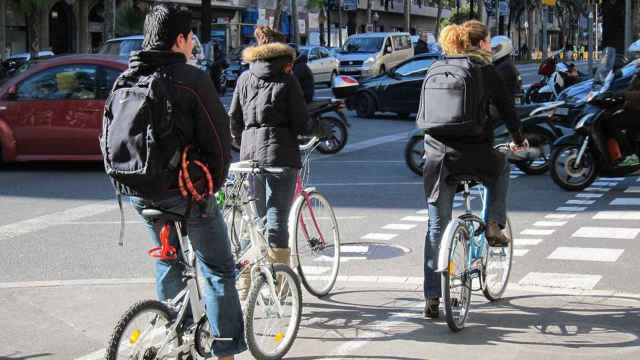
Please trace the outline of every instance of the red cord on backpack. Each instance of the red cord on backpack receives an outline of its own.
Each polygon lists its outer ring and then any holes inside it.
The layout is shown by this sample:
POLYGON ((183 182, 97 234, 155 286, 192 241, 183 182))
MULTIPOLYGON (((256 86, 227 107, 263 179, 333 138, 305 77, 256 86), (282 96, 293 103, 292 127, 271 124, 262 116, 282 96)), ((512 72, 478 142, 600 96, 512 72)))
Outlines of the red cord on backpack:
POLYGON ((213 180, 211 174, 206 166, 201 162, 197 160, 193 160, 193 163, 201 169, 205 176, 207 181, 207 189, 201 194, 196 190, 191 178, 188 170, 190 163, 188 159, 188 153, 192 145, 188 145, 182 152, 181 163, 181 169, 179 173, 179 180, 178 184, 181 195, 186 198, 190 196, 197 202, 200 203, 204 201, 208 197, 213 195, 213 180))
POLYGON ((152 248, 148 252, 149 256, 165 261, 174 260, 177 258, 177 252, 175 247, 170 245, 169 241, 171 232, 171 226, 168 224, 164 224, 160 232, 160 238, 161 246, 152 248))

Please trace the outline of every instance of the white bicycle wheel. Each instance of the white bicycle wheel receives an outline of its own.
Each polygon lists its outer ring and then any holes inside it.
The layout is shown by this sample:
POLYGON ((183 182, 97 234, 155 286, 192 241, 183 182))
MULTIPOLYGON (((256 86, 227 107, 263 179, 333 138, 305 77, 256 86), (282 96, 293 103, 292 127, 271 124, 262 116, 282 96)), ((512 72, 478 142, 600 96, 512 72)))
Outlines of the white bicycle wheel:
POLYGON ((295 250, 295 254, 297 258, 297 269, 304 287, 313 295, 319 297, 327 295, 333 288, 338 274, 340 263, 340 238, 338 224, 332 207, 327 199, 316 190, 307 191, 307 196, 299 196, 294 204, 289 221, 289 226, 291 237, 291 248, 295 250))
POLYGON ((467 263, 469 251, 469 235, 466 228, 463 223, 458 223, 456 228, 452 233, 452 237, 450 244, 447 269, 442 274, 442 287, 446 321, 450 329, 455 332, 462 330, 468 315, 469 311, 471 292, 471 280, 467 263))
MULTIPOLYGON (((513 251, 513 239, 507 247, 490 247, 487 245, 486 250, 484 272, 484 285, 483 292, 486 298, 491 301, 495 301, 501 298, 507 287, 508 282, 512 265, 513 251)), ((510 222, 507 218, 507 223, 504 231, 508 238, 512 239, 512 231, 510 222)))

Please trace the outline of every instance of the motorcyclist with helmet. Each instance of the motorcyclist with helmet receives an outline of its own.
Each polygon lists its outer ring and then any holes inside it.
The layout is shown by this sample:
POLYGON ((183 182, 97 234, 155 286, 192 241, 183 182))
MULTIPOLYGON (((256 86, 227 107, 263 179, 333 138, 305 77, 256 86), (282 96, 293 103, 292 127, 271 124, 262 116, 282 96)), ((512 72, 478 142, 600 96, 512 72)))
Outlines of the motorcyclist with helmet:
MULTIPOLYGON (((512 59, 511 55, 513 51, 513 45, 511 40, 509 37, 500 35, 492 37, 491 43, 493 62, 495 69, 502 79, 510 94, 513 95, 521 92, 522 86, 522 78, 512 59)), ((511 102, 513 105, 513 98, 511 102)))

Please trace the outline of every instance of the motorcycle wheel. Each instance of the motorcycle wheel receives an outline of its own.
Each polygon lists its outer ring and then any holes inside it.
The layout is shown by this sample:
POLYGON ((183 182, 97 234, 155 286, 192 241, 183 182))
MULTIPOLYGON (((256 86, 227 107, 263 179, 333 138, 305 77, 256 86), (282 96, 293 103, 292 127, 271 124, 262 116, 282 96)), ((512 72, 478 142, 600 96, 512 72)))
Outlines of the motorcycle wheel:
POLYGON ((562 188, 571 191, 579 191, 588 187, 596 179, 598 171, 596 159, 593 153, 588 148, 584 154, 579 168, 575 168, 575 161, 579 152, 579 146, 573 145, 563 145, 556 148, 552 151, 550 162, 550 173, 553 181, 562 188))
POLYGON ((546 173, 549 167, 552 146, 554 139, 551 135, 543 131, 535 130, 526 131, 525 129, 523 136, 529 141, 530 147, 536 147, 540 148, 541 154, 540 158, 535 160, 518 162, 514 163, 520 170, 529 175, 540 175, 546 173))
POLYGON ((425 155, 424 144, 424 137, 414 136, 410 138, 405 147, 405 160, 408 166, 415 174, 419 176, 423 176, 423 170, 425 162, 424 153, 425 155))
POLYGON ((319 144, 317 148, 320 153, 325 154, 334 154, 338 152, 343 149, 346 144, 348 139, 348 135, 347 128, 344 123, 340 120, 333 116, 322 116, 319 120, 327 123, 331 133, 330 137, 327 139, 323 139, 319 144))

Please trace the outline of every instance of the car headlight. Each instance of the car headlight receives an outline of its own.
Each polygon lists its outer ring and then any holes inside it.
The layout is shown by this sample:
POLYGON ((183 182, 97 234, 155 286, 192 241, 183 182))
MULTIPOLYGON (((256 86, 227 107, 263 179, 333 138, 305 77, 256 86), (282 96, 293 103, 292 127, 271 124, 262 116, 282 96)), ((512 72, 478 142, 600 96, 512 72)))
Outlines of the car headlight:
POLYGON ((373 57, 368 57, 363 63, 363 68, 367 69, 371 67, 375 61, 375 58, 373 57))

